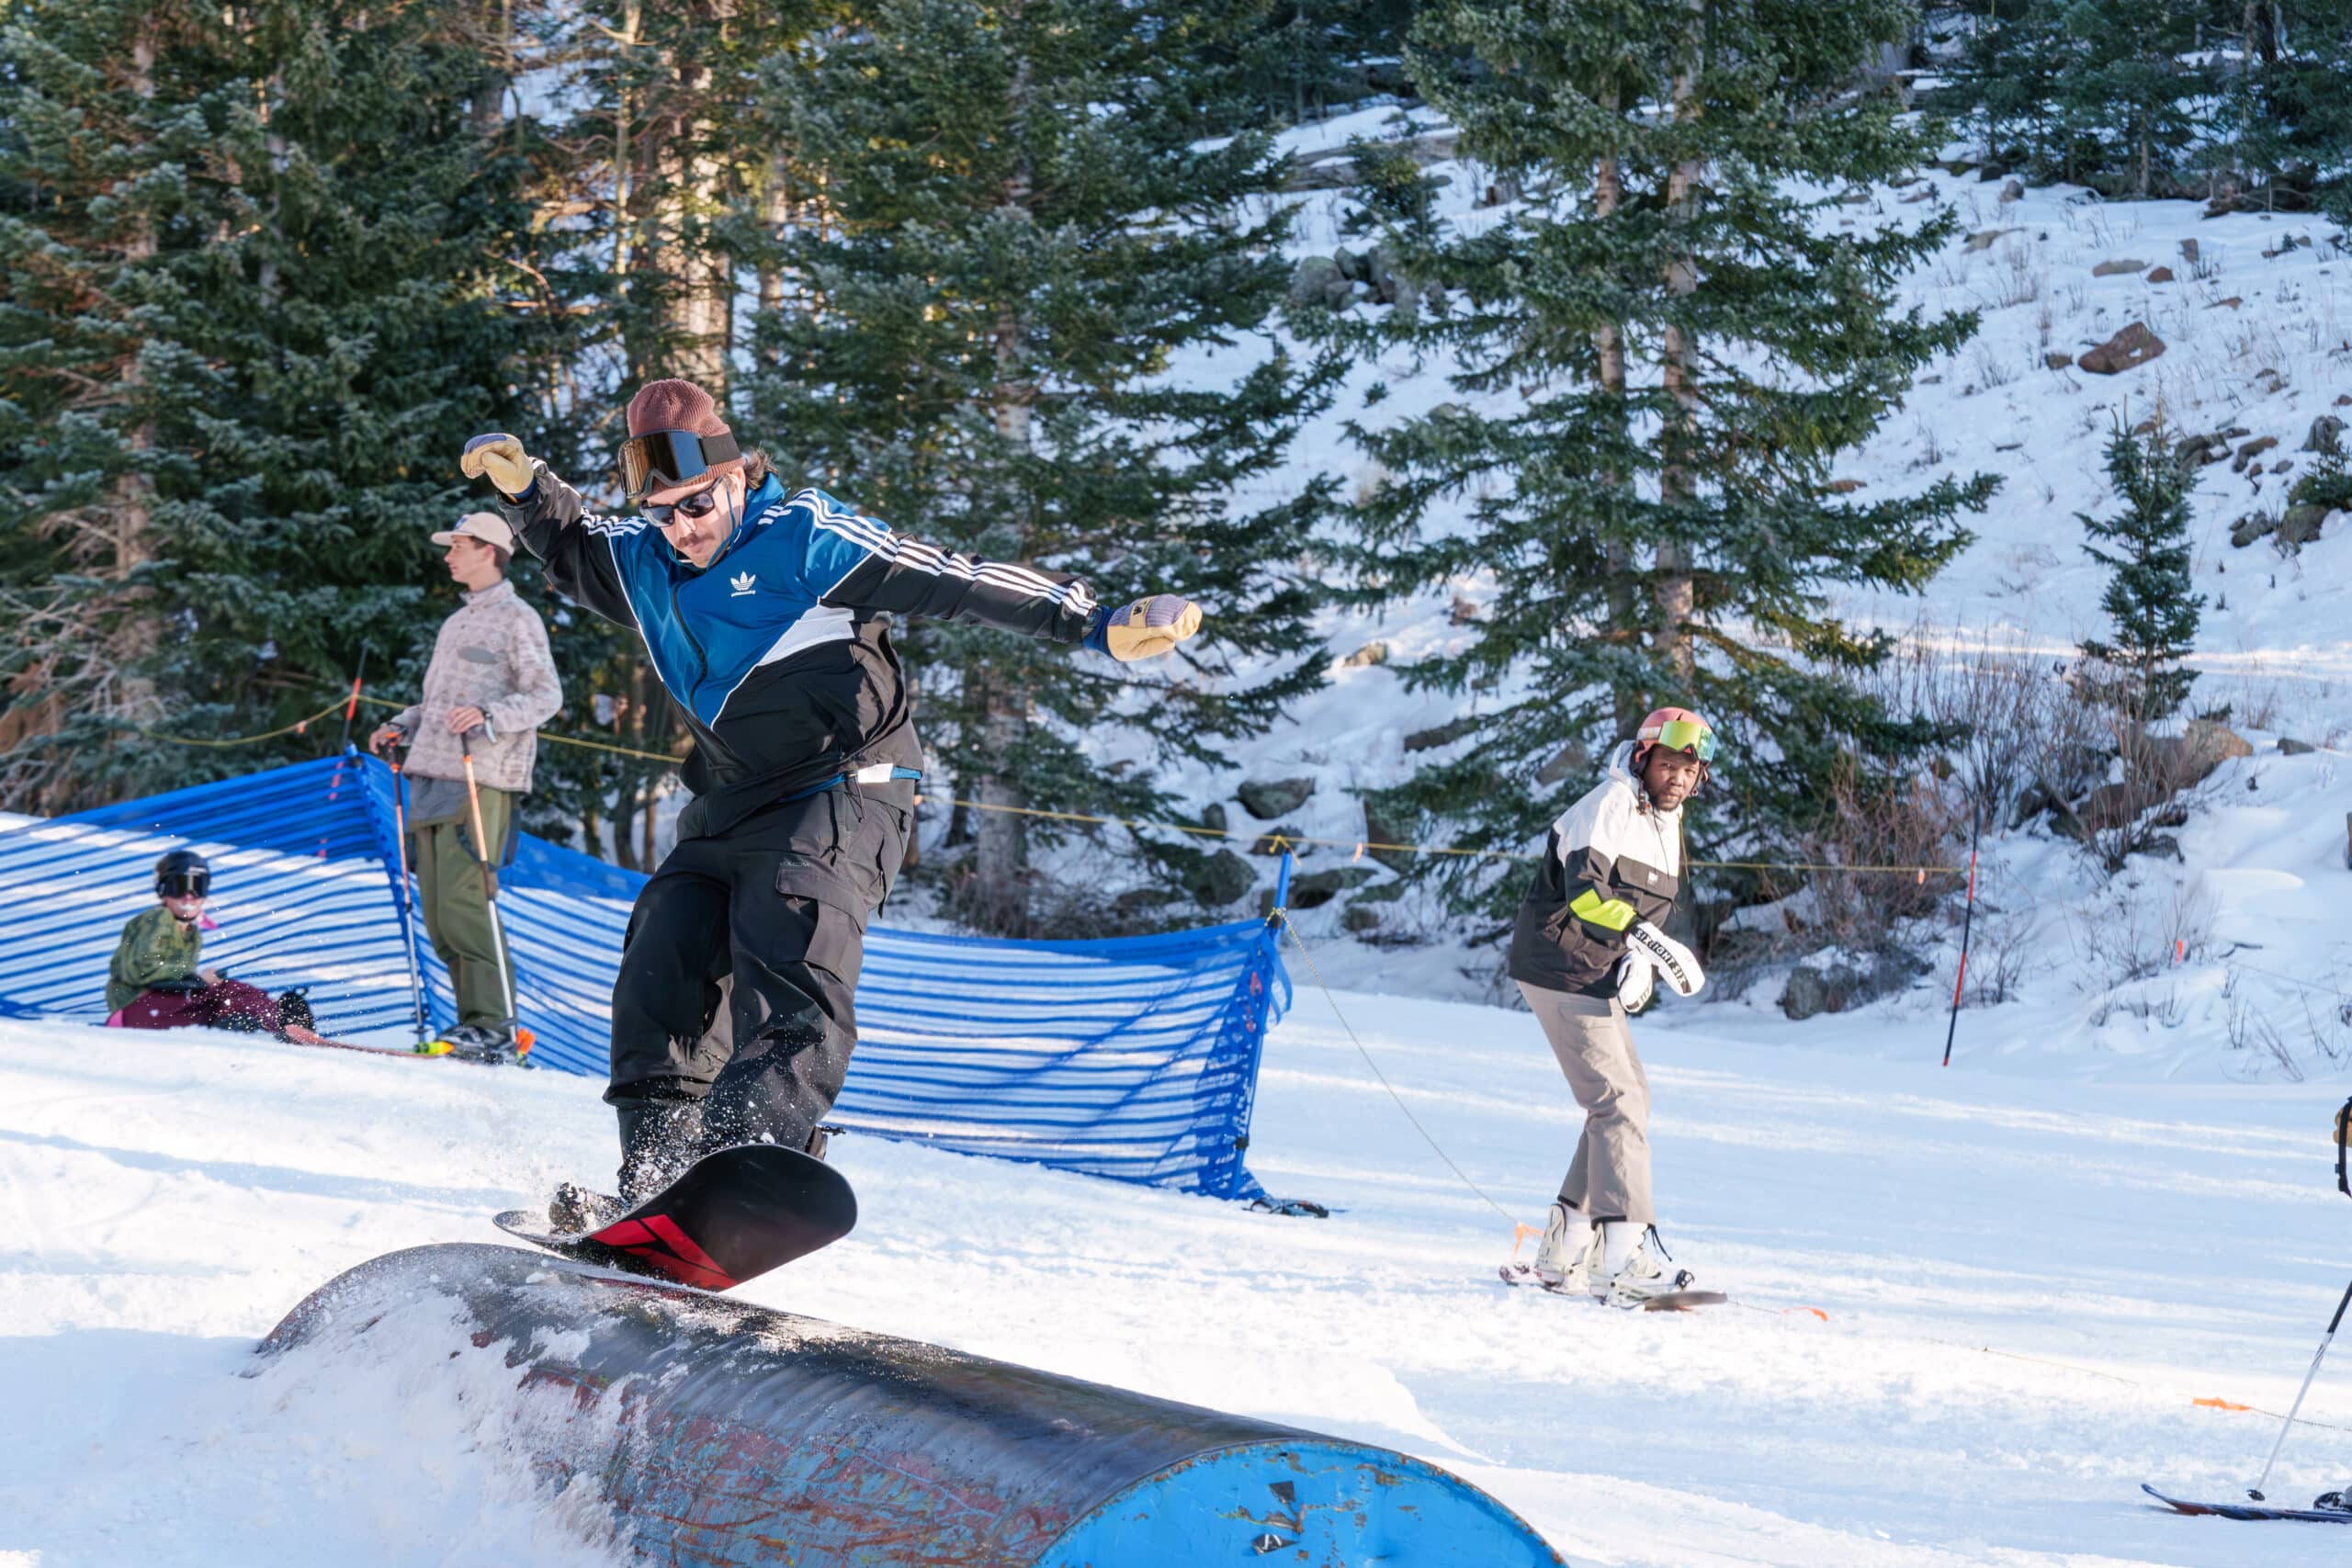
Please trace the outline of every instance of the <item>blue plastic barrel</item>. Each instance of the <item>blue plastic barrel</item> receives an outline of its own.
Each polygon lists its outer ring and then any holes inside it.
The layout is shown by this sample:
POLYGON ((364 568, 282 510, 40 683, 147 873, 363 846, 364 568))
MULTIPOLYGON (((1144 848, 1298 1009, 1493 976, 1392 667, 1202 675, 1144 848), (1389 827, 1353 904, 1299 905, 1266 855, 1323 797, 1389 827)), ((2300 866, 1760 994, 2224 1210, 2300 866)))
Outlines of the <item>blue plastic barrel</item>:
POLYGON ((556 1483, 591 1476, 639 1552, 663 1562, 836 1568, 1107 1568, 1200 1563, 1307 1565, 1311 1568, 1531 1568, 1564 1561, 1508 1508, 1445 1471, 1392 1451, 594 1269, 514 1248, 470 1244, 413 1248, 365 1263, 311 1293, 261 1345, 264 1355, 333 1354, 367 1335, 427 1336, 444 1365, 451 1355, 499 1355, 515 1372, 516 1400, 534 1403, 530 1465, 556 1483))

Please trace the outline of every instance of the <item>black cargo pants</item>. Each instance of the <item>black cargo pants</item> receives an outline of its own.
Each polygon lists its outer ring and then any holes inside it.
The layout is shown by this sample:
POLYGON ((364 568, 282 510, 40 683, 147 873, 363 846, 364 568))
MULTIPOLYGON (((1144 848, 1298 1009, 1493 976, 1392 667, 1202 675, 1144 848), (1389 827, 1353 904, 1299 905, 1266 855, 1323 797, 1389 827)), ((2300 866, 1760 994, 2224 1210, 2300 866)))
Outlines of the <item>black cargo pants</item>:
POLYGON ((845 786, 766 808, 715 835, 682 840, 641 890, 633 909, 612 999, 611 1081, 605 1098, 621 1112, 626 1165, 657 1153, 664 1165, 731 1145, 763 1141, 800 1148, 840 1092, 857 1035, 854 1004, 866 925, 901 865, 910 813, 880 797, 845 786), (661 1150, 630 1148, 632 1118, 658 1130, 661 1150))

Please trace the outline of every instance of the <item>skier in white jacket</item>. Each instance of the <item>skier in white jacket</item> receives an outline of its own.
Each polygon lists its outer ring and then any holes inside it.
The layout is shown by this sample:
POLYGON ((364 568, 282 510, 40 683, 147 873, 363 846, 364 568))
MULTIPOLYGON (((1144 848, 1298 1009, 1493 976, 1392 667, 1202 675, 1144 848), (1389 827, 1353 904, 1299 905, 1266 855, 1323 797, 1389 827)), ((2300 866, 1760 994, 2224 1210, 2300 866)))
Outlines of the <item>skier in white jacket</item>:
POLYGON ((1542 863, 1518 913, 1508 968, 1540 1022, 1587 1118, 1532 1271, 1545 1288, 1631 1308, 1690 1283, 1690 1272, 1670 1267, 1657 1238, 1647 1135, 1649 1089, 1625 1020, 1646 1002, 1659 973, 1682 995, 1696 994, 1704 979, 1694 954, 1663 931, 1682 882, 1680 807, 1704 781, 1716 747, 1712 727, 1690 710, 1666 706, 1645 717, 1634 740, 1618 748, 1602 782, 1563 813, 1550 829, 1542 863))

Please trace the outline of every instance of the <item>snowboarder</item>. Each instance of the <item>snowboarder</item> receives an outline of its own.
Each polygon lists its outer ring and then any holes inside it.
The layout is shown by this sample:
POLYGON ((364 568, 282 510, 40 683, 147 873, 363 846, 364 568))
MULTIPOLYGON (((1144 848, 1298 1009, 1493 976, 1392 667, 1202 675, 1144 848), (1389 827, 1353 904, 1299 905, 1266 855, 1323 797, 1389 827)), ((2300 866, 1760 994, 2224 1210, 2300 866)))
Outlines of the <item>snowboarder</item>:
POLYGON ((154 888, 159 904, 128 921, 110 963, 106 999, 111 1026, 157 1030, 194 1026, 270 1032, 303 1044, 322 1044, 307 998, 300 990, 289 990, 277 998, 201 965, 202 933, 218 927, 204 912, 209 887, 209 863, 194 851, 175 850, 163 856, 156 864, 154 888))
POLYGON ((419 703, 401 712, 369 736, 370 750, 408 746, 404 773, 413 783, 406 819, 409 858, 418 878, 418 904, 427 936, 450 975, 459 1019, 442 1037, 454 1055, 486 1062, 514 1062, 525 1048, 508 1004, 514 980, 489 908, 491 888, 484 867, 503 864, 511 850, 519 797, 529 790, 536 756, 536 730, 561 707, 561 692, 542 620, 505 580, 514 541, 509 523, 492 513, 474 513, 429 537, 446 551, 447 569, 462 591, 463 603, 439 628, 419 703), (469 747, 477 778, 483 846, 471 844, 473 800, 469 795, 464 751, 469 747))
POLYGON ((1646 1078, 1626 1021, 1647 1002, 1661 968, 1680 994, 1695 994, 1704 982, 1697 958, 1661 930, 1674 908, 1681 880, 1681 807, 1707 778, 1717 745, 1711 726, 1688 709, 1664 706, 1645 717, 1634 739, 1615 750, 1603 781, 1556 818, 1516 919, 1508 968, 1539 1021, 1587 1119, 1567 1173, 1550 1212, 1533 1270, 1543 1285, 1561 1293, 1593 1296, 1629 1309, 1690 1285, 1689 1271, 1670 1268, 1654 1227, 1646 1078))
MULTIPOLYGON (((818 1126, 838 1095, 856 1038, 853 1001, 866 927, 902 863, 922 757, 899 664, 885 628, 888 613, 962 620, 1102 651, 1124 662, 1164 653, 1199 629, 1201 611, 1183 597, 1159 593, 1109 613, 1073 578, 944 549, 902 534, 814 488, 787 492, 761 451, 742 449, 708 393, 686 380, 649 382, 629 402, 618 468, 634 516, 593 514, 579 493, 507 434, 476 436, 461 457, 465 475, 490 479, 525 546, 543 560, 554 587, 605 618, 638 630, 695 743, 680 773, 693 798, 678 816, 676 845, 637 897, 612 998, 609 1102, 619 1122, 621 1201, 645 1197, 701 1153, 753 1141, 819 1151, 818 1126)), ((605 1211, 568 1189, 549 1210, 559 1229, 582 1229, 605 1211)))

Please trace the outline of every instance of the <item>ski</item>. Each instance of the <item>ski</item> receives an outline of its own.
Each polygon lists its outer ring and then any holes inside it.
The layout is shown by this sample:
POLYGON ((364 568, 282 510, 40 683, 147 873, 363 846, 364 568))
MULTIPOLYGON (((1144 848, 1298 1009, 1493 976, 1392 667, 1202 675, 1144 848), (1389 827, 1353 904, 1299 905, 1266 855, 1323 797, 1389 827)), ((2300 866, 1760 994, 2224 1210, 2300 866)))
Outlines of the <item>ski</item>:
POLYGON ((2260 1502, 2195 1502, 2173 1497, 2143 1483, 2143 1491, 2180 1514, 2193 1516, 2210 1516, 2245 1521, 2286 1520, 2312 1522, 2352 1523, 2352 1509, 2281 1507, 2260 1502))
POLYGON ((847 1180, 820 1159, 775 1145, 754 1145, 725 1149, 698 1160, 666 1189, 596 1229, 581 1235, 556 1232, 542 1211, 518 1210, 500 1213, 493 1221, 502 1230, 548 1250, 595 1265, 714 1291, 724 1291, 839 1240, 855 1226, 855 1197, 847 1180))
MULTIPOLYGON (((1639 1310, 1649 1312, 1690 1311, 1707 1306, 1725 1304, 1730 1301, 1726 1293, 1713 1291, 1683 1289, 1660 1294, 1643 1303, 1639 1310)), ((1606 1304, 1602 1299, 1584 1293, 1555 1290, 1544 1282, 1531 1265, 1509 1263, 1500 1266, 1498 1272, 1504 1283, 1514 1287, 1537 1289, 1566 1299, 1592 1301, 1595 1304, 1606 1304)))
POLYGON ((2143 1483, 2143 1491, 2181 1515, 2208 1516, 2241 1521, 2289 1521, 2352 1524, 2352 1510, 2278 1507, 2260 1503, 2204 1503, 2187 1501, 2168 1495, 2143 1483))
POLYGON ((407 1058, 436 1058, 448 1056, 449 1053, 446 1043, 438 1042, 413 1046, 390 1046, 370 1044, 322 1038, 314 1042, 299 1041, 288 1039, 283 1043, 307 1048, 331 1049, 407 1058))

